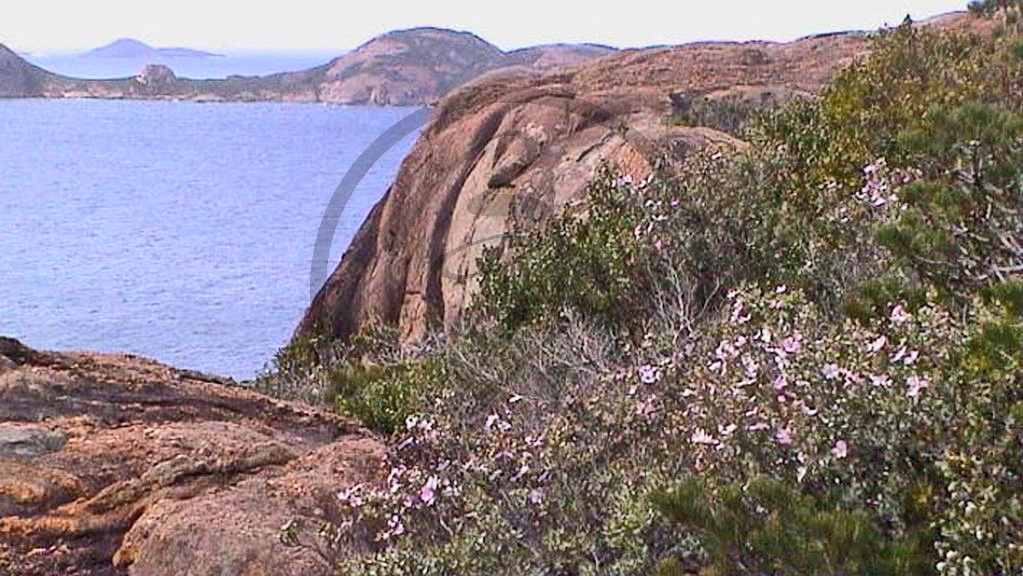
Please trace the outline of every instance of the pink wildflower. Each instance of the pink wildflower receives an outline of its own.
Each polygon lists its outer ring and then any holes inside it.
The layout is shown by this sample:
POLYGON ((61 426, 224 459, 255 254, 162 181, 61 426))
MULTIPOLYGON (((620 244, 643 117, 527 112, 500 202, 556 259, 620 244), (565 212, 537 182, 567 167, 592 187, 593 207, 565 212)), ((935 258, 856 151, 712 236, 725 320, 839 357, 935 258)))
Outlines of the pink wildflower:
POLYGON ((831 454, 837 459, 843 459, 847 457, 848 453, 848 443, 844 440, 838 440, 834 446, 831 450, 831 454))
POLYGON ((884 374, 876 375, 870 374, 869 377, 872 385, 876 387, 886 387, 890 386, 891 382, 890 377, 884 374))
POLYGON ((922 391, 930 386, 929 380, 913 375, 907 379, 908 393, 907 391, 907 396, 914 399, 919 397, 922 391))
POLYGON ((484 428, 488 431, 492 430, 494 426, 499 420, 499 416, 495 414, 490 414, 487 419, 484 428))
POLYGON ((784 339, 781 344, 781 347, 783 351, 789 354, 797 354, 801 349, 802 335, 798 332, 784 339))
POLYGON ((420 490, 420 500, 428 506, 432 506, 436 499, 436 490, 439 485, 439 481, 436 476, 431 476, 420 490))
POLYGON ((884 334, 867 344, 867 352, 872 353, 876 353, 883 349, 887 345, 888 341, 887 337, 884 334))
POLYGON ((793 439, 792 432, 786 427, 778 430, 775 435, 775 439, 778 444, 785 446, 790 445, 793 439))
POLYGON ((660 376, 658 369, 655 367, 648 364, 641 366, 638 370, 640 381, 644 384, 653 384, 659 380, 660 376))
POLYGON ((742 356, 742 362, 745 368, 745 373, 748 378, 755 378, 757 375, 759 370, 759 366, 754 358, 747 356, 742 356))
POLYGON ((901 325, 908 321, 911 317, 905 310, 902 305, 896 305, 891 312, 890 317, 890 321, 897 325, 901 325))
POLYGON ((762 422, 758 422, 746 428, 750 431, 760 431, 765 430, 769 428, 769 424, 762 422))
POLYGON ((772 385, 775 390, 780 391, 787 387, 788 383, 787 378, 783 375, 779 375, 772 381, 772 385))
POLYGON ((701 428, 700 428, 695 431, 691 437, 691 443, 703 445, 715 445, 718 443, 716 439, 701 428))
POLYGON ((741 299, 737 299, 734 303, 732 308, 730 322, 735 325, 742 325, 749 321, 752 317, 748 314, 744 314, 745 308, 745 302, 741 299))
POLYGON ((822 367, 821 372, 822 376, 829 381, 838 377, 840 373, 839 367, 833 363, 829 363, 822 367))
POLYGON ((405 530, 400 518, 398 515, 394 515, 389 518, 388 523, 390 530, 387 535, 394 536, 399 536, 403 534, 405 530))
POLYGON ((529 492, 528 499, 530 503, 534 505, 540 505, 543 501, 543 491, 539 489, 534 489, 529 492))
POLYGON ((726 361, 734 358, 738 355, 738 351, 730 341, 726 340, 722 340, 719 344, 715 351, 716 358, 722 361, 726 361))
POLYGON ((912 365, 916 361, 919 356, 919 352, 916 350, 910 350, 905 356, 902 360, 904 366, 908 366, 912 365))

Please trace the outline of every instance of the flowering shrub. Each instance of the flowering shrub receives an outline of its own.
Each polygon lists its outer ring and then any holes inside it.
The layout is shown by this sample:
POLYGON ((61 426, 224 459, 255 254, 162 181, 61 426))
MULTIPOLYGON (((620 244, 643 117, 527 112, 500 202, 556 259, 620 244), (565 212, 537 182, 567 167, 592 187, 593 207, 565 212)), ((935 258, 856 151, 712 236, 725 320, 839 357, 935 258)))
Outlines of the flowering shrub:
POLYGON ((878 36, 873 55, 844 72, 818 100, 796 103, 755 123, 747 151, 712 151, 690 159, 677 180, 636 182, 608 168, 593 182, 587 214, 556 217, 544 231, 513 236, 504 254, 487 255, 475 323, 420 355, 390 355, 351 348, 312 371, 339 394, 339 406, 394 434, 385 484, 354 487, 336 496, 341 515, 320 529, 330 560, 345 574, 673 574, 874 574, 1011 575, 1023 570, 1023 231, 1019 61, 1009 58, 1015 38, 945 35, 904 27, 878 36))

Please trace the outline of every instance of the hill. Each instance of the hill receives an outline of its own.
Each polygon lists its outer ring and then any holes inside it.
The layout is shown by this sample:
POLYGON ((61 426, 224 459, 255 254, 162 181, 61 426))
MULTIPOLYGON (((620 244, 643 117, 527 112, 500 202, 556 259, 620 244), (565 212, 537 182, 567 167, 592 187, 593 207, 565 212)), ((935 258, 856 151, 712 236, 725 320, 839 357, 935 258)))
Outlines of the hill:
MULTIPOLYGON (((318 102, 353 105, 417 105, 435 101, 452 89, 484 73, 507 68, 524 68, 536 71, 547 71, 606 55, 614 50, 606 47, 561 45, 530 48, 507 53, 471 33, 434 28, 418 28, 391 32, 372 39, 351 52, 313 69, 255 77, 234 76, 224 80, 195 80, 177 77, 168 67, 140 72, 137 77, 111 80, 84 80, 55 75, 30 65, 8 50, 11 69, 18 68, 18 78, 12 71, 0 80, 0 93, 7 97, 69 97, 188 100, 203 101, 283 101, 318 102)), ((83 55, 87 57, 115 57, 162 61, 177 57, 208 57, 213 55, 184 49, 154 48, 135 40, 123 39, 83 55)))

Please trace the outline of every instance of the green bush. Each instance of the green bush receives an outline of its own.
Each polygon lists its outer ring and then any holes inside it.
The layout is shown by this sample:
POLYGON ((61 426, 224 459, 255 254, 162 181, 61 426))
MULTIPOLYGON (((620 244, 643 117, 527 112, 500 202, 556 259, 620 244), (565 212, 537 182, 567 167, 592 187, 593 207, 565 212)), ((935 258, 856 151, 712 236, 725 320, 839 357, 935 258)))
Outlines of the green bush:
POLYGON ((445 384, 445 361, 440 358, 431 358, 420 361, 409 361, 390 366, 345 364, 331 370, 327 379, 331 382, 336 407, 340 412, 353 416, 369 428, 389 435, 403 428, 408 417, 422 410, 425 399, 433 390, 445 384))
POLYGON ((555 217, 545 230, 515 234, 503 253, 487 253, 473 324, 423 353, 407 354, 391 345, 296 348, 281 360, 285 390, 308 374, 339 394, 338 405, 394 435, 387 485, 356 487, 340 496, 341 520, 324 534, 342 572, 381 575, 461 573, 571 575, 677 573, 1010 575, 1023 571, 1023 297, 1021 124, 1023 67, 1014 53, 1021 37, 1011 29, 985 37, 904 26, 875 36, 872 54, 843 71, 820 97, 765 114, 749 127, 749 148, 693 154, 672 182, 635 182, 607 167, 590 186, 587 212, 555 217), (309 357, 328 363, 297 370, 309 357), (356 545, 366 533, 374 546, 356 545))
MULTIPOLYGON (((712 563, 700 573, 705 575, 780 574, 815 576, 839 576, 912 575, 924 573, 929 569, 929 550, 919 550, 922 544, 917 537, 891 541, 865 511, 846 511, 829 509, 790 486, 760 475, 742 485, 730 485, 711 491, 698 479, 690 479, 673 490, 660 494, 656 499, 658 507, 676 526, 696 534, 712 563)), ((661 560, 658 571, 661 576, 682 576, 679 558, 661 560)))
POLYGON ((256 389, 273 396, 331 406, 339 411, 356 419, 372 430, 389 435, 402 428, 407 417, 421 410, 434 389, 444 384, 446 364, 442 356, 433 354, 435 346, 428 342, 413 348, 401 347, 396 330, 374 323, 346 341, 324 337, 315 337, 295 340, 278 352, 267 371, 252 384, 256 389))

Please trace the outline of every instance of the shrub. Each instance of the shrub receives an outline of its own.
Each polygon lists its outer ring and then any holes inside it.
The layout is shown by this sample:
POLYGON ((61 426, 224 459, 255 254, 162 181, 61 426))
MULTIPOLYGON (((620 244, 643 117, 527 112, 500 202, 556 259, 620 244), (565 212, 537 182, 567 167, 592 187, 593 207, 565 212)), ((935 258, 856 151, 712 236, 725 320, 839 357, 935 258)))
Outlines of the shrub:
POLYGON ((746 151, 713 151, 691 157, 676 180, 635 182, 607 167, 593 182, 587 213, 555 217, 544 231, 516 234, 503 253, 487 253, 474 322, 424 354, 343 351, 335 375, 346 409, 395 434, 386 486, 359 486, 338 496, 343 518, 324 534, 343 574, 644 574, 682 570, 748 574, 916 574, 933 570, 945 576, 1018 574, 1023 567, 1023 275, 1021 195, 1019 61, 1012 56, 1018 37, 941 34, 906 26, 876 36, 873 55, 849 67, 817 100, 795 102, 754 122, 746 151))
MULTIPOLYGON (((696 534, 713 563, 700 573, 708 575, 768 574, 772 573, 831 576, 920 574, 928 570, 927 552, 919 552, 920 543, 914 538, 895 541, 888 539, 865 511, 831 510, 793 488, 770 478, 761 476, 750 480, 744 485, 731 485, 712 491, 697 479, 690 479, 671 491, 658 495, 656 501, 660 510, 676 525, 696 534)), ((688 572, 679 569, 680 563, 676 557, 660 561, 658 572, 660 576, 680 576, 688 572)))
POLYGON ((355 418, 372 430, 389 435, 403 426, 406 418, 421 409, 434 388, 444 383, 446 365, 443 356, 433 355, 438 342, 428 340, 415 347, 403 347, 399 344, 397 330, 372 323, 346 341, 324 337, 314 337, 295 340, 278 352, 270 366, 252 385, 257 389, 272 396, 332 406, 341 412, 355 418))

